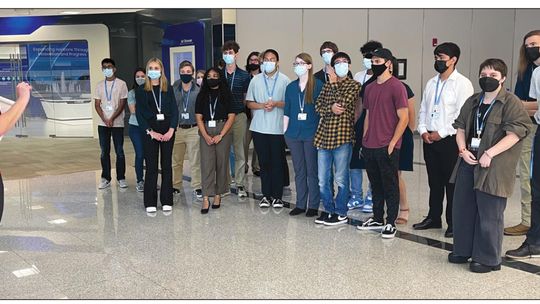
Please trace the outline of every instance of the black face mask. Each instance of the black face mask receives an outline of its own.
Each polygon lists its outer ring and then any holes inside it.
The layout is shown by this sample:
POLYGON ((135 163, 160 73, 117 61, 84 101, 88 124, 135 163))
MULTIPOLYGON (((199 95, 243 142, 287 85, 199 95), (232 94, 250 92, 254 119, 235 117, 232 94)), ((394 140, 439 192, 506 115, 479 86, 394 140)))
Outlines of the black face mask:
POLYGON ((186 84, 192 81, 193 80, 193 76, 188 74, 180 74, 181 81, 186 84))
POLYGON ((437 72, 442 74, 443 73, 448 69, 448 66, 446 66, 446 61, 440 60, 436 60, 434 64, 434 67, 437 72))
POLYGON ((526 57, 531 63, 539 58, 540 58, 540 47, 526 47, 525 50, 526 57))
POLYGON ((491 77, 483 77, 479 79, 479 84, 481 88, 484 92, 492 92, 496 90, 499 86, 500 85, 499 80, 496 79, 491 77))
POLYGON ((207 77, 207 83, 210 88, 212 88, 218 86, 220 83, 221 82, 220 79, 208 79, 207 77))
POLYGON ((259 70, 260 69, 260 65, 258 64, 248 64, 246 68, 247 68, 248 72, 249 71, 259 70))
POLYGON ((373 77, 377 77, 381 75, 386 71, 387 67, 384 62, 383 64, 375 65, 373 63, 371 69, 373 73, 373 77))

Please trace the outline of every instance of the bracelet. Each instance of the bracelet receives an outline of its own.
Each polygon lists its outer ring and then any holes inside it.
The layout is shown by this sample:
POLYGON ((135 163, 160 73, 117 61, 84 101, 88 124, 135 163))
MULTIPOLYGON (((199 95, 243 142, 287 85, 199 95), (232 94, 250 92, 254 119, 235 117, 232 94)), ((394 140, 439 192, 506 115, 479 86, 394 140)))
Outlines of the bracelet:
POLYGON ((488 159, 492 159, 492 156, 488 153, 487 149, 485 152, 484 150, 484 154, 488 157, 490 158, 488 159))

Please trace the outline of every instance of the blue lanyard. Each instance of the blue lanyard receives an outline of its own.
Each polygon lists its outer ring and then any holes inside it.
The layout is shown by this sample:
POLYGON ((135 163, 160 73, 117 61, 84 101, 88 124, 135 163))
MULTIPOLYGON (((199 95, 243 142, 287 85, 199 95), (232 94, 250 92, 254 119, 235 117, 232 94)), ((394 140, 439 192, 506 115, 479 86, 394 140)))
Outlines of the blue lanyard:
POLYGON ((476 131, 478 139, 482 133, 482 132, 485 127, 485 121, 487 116, 490 112, 496 100, 493 100, 482 118, 482 121, 480 121, 481 114, 480 111, 480 106, 482 103, 484 99, 484 94, 480 99, 479 104, 477 109, 476 120, 476 131))
POLYGON ((439 105, 440 104, 440 100, 441 96, 447 81, 443 81, 443 84, 440 92, 438 91, 440 79, 440 76, 437 81, 436 89, 435 94, 435 99, 434 103, 435 105, 439 105))
POLYGON ((275 89, 277 81, 279 76, 279 72, 276 72, 276 77, 274 81, 273 87, 271 93, 269 90, 268 83, 266 79, 266 73, 263 77, 266 89, 266 91, 269 97, 270 100, 271 98, 272 100, 275 89))
POLYGON ((304 114, 305 97, 305 93, 301 91, 300 91, 298 95, 299 102, 299 106, 302 114, 303 112, 304 114))
POLYGON ((183 104, 183 112, 186 114, 189 103, 189 97, 191 92, 192 84, 188 90, 187 93, 184 93, 184 91, 182 87, 180 85, 181 92, 182 90, 183 104), (186 97, 187 94, 187 99, 186 97))
POLYGON ((109 102, 112 100, 112 96, 115 83, 116 79, 116 77, 113 81, 111 88, 111 90, 110 94, 108 94, 107 85, 107 81, 105 78, 104 84, 106 97, 109 102))
POLYGON ((156 96, 154 92, 154 88, 152 86, 152 91, 153 97, 158 111, 161 115, 162 95, 162 88, 160 83, 159 103, 159 106, 158 103, 156 96))
MULTIPOLYGON (((231 80, 230 88, 231 92, 232 92, 234 84, 235 75, 236 71, 236 67, 235 70, 233 73, 231 80)), ((225 70, 226 75, 228 75, 228 74, 225 70)), ((228 80, 229 80, 228 76, 227 79, 228 80)))
POLYGON ((214 120, 215 114, 215 110, 217 105, 218 97, 215 98, 213 107, 212 109, 211 100, 211 96, 209 96, 209 105, 211 120, 214 120))

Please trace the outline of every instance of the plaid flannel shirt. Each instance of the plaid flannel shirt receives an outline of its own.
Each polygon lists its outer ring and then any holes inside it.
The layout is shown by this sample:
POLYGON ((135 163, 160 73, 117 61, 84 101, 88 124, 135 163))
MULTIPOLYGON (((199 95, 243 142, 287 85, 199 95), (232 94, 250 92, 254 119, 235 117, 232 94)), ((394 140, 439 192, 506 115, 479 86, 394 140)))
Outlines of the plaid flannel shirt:
POLYGON ((320 149, 332 150, 346 143, 354 143, 355 138, 354 129, 354 117, 355 105, 359 98, 359 94, 361 87, 359 83, 349 78, 343 80, 335 83, 325 83, 315 105, 316 110, 321 117, 315 137, 314 146, 320 149), (331 108, 334 103, 339 103, 345 108, 345 112, 341 115, 337 115, 332 112, 331 108))

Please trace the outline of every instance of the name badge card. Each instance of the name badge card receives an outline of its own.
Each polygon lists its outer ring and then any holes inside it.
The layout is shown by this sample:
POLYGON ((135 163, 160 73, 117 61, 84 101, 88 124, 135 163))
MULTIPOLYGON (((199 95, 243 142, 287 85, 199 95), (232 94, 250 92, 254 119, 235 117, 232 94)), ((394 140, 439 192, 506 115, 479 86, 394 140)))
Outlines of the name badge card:
POLYGON ((161 121, 165 120, 165 118, 164 114, 160 114, 162 113, 156 115, 156 117, 157 121, 161 121))
POLYGON ((299 121, 303 121, 307 120, 307 113, 299 113, 298 115, 298 119, 299 121))
POLYGON ((472 137, 471 144, 471 148, 475 149, 479 149, 480 143, 481 143, 481 139, 479 138, 474 137, 473 139, 472 137))
POLYGON ((182 119, 189 120, 189 113, 182 113, 181 115, 182 119))
POLYGON ((211 128, 215 128, 216 126, 216 122, 215 120, 212 120, 208 121, 208 126, 211 128))

